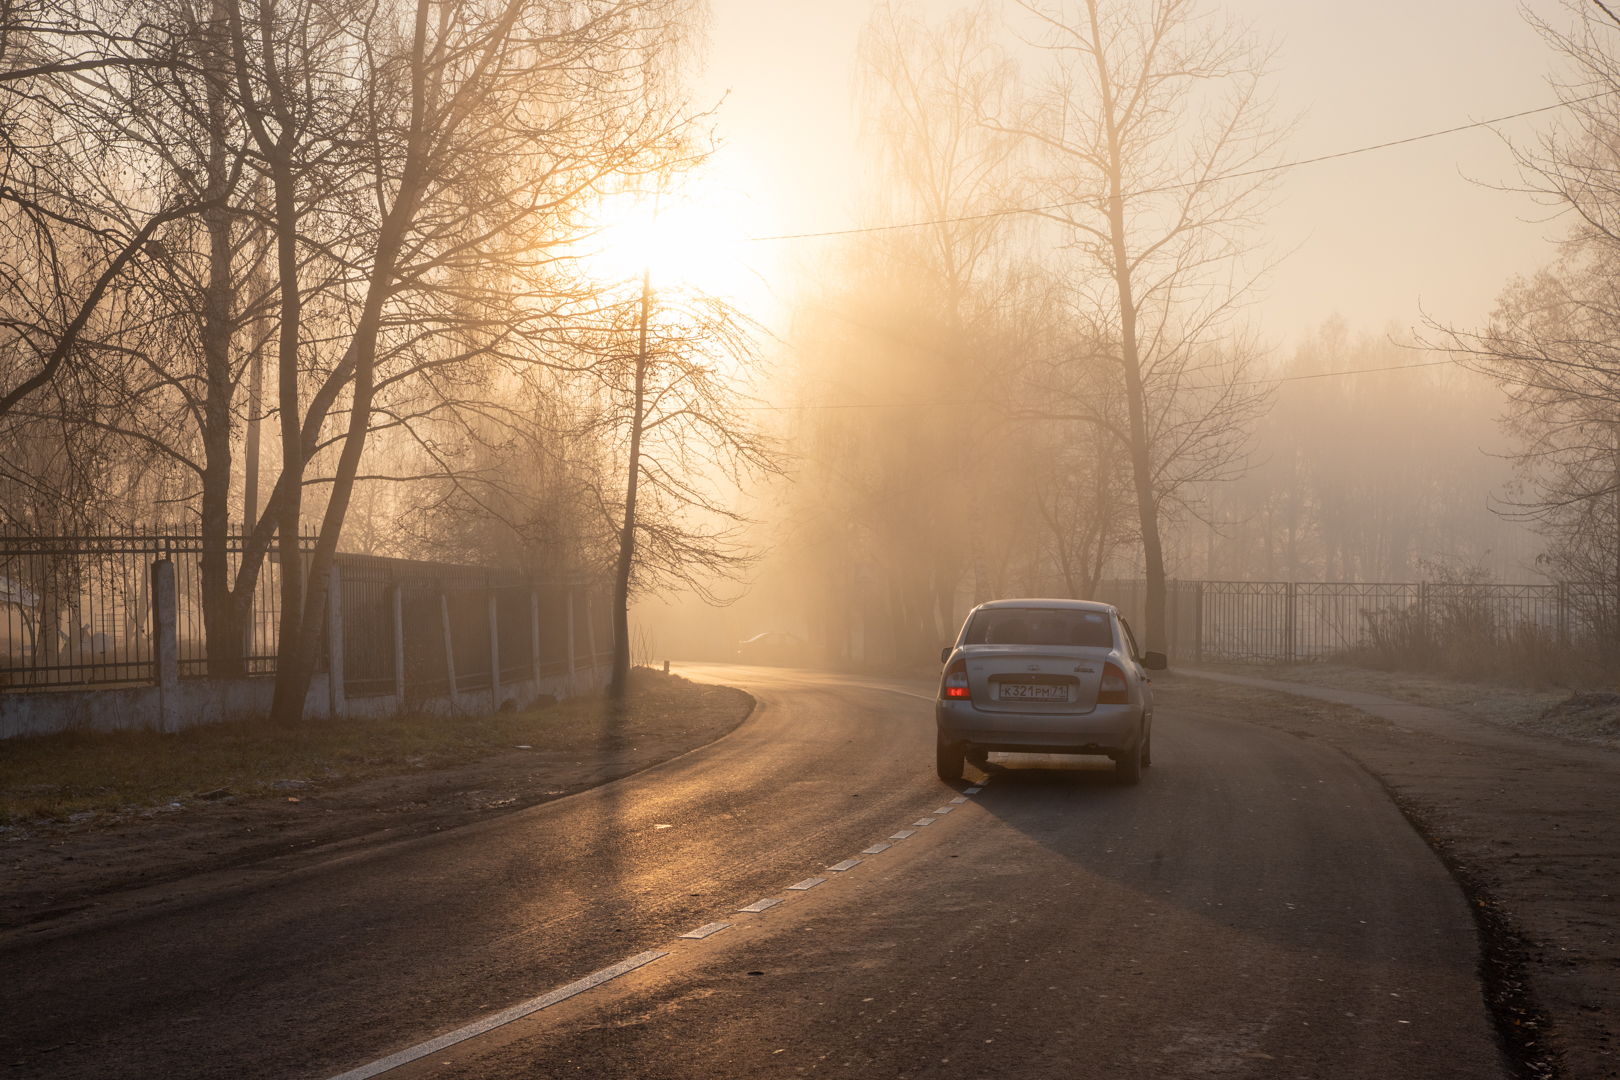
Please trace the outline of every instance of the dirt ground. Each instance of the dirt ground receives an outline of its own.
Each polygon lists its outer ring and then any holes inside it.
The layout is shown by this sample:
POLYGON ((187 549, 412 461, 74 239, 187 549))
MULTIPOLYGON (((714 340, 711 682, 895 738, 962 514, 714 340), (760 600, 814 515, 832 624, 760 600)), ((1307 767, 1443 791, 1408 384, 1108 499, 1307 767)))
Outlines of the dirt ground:
MULTIPOLYGON (((1620 1077, 1620 1052, 1613 1029, 1620 1020, 1620 868, 1620 755, 1610 749, 1609 702, 1598 701, 1595 708, 1561 708, 1569 693, 1550 694, 1420 680, 1401 688, 1398 675, 1377 682, 1316 672, 1316 687, 1339 685, 1388 694, 1389 705, 1358 708, 1252 686, 1217 683, 1185 673, 1154 679, 1162 708, 1184 702, 1329 743, 1352 757, 1379 779, 1444 861, 1476 906, 1482 946, 1482 980, 1509 1053, 1525 1075, 1580 1079, 1620 1077)), ((1289 670, 1226 668, 1224 672, 1286 681, 1289 670)))
POLYGON ((272 796, 193 798, 154 809, 8 829, 0 849, 0 933, 67 933, 86 922, 172 899, 218 875, 271 877, 336 852, 357 851, 432 831, 465 826, 606 783, 704 746, 735 729, 752 712, 753 698, 741 690, 696 685, 682 698, 664 697, 605 726, 574 724, 548 739, 544 713, 538 714, 527 745, 468 764, 359 779, 291 779, 275 782, 272 796))

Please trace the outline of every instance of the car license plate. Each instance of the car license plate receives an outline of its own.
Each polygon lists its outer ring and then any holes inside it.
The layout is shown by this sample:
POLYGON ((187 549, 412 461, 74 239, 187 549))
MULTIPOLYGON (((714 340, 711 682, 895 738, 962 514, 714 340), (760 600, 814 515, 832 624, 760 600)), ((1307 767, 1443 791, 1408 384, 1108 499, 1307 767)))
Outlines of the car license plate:
POLYGON ((1000 700, 1056 701, 1068 701, 1068 687, 1061 685, 1014 683, 1001 683, 1000 688, 1000 700))

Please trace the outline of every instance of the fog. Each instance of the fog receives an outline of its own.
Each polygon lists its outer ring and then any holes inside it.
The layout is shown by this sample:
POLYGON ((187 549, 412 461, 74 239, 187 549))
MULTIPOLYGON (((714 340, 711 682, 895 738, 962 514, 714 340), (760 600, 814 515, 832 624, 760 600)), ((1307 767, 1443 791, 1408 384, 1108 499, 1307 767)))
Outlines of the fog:
MULTIPOLYGON (((1185 580, 1405 582, 1462 570, 1501 582, 1544 581, 1543 540, 1514 509, 1514 441, 1501 423, 1506 398, 1494 380, 1449 361, 1425 323, 1482 324, 1507 281, 1553 259, 1560 224, 1522 191, 1509 141, 1531 139, 1547 119, 1538 115, 1287 171, 1258 224, 1258 247, 1282 257, 1228 329, 1255 342, 1251 378, 1267 396, 1225 468, 1178 491, 1166 532, 1165 573, 1185 580)), ((900 639, 949 636, 974 600, 1017 595, 1087 595, 1096 577, 1141 577, 1140 541, 1128 524, 1090 546, 1091 574, 1077 572, 1086 509, 1038 497, 1055 455, 1070 455, 1068 481, 1080 478, 1097 444, 1073 424, 1010 421, 997 403, 1011 379, 1005 337, 971 380, 958 377, 905 276, 920 260, 902 256, 876 272, 850 253, 852 241, 835 237, 758 257, 779 271, 782 338, 772 400, 812 408, 783 417, 794 476, 753 503, 764 559, 738 603, 718 611, 669 596, 636 609, 644 647, 669 658, 729 659, 738 640, 769 630, 798 634, 831 659, 925 657, 900 639), (963 466, 960 447, 988 433, 997 467, 963 466), (1054 516, 1064 516, 1073 551, 1051 542, 1054 516), (918 401, 965 398, 977 403, 922 406, 918 401), (828 296, 841 291, 861 294, 853 305, 828 296), (883 289, 910 295, 884 304, 883 289)), ((1348 9, 1243 2, 1224 6, 1273 44, 1271 90, 1288 131, 1285 160, 1312 159, 1541 107, 1556 101, 1546 82, 1559 62, 1518 11, 1445 5, 1348 9)), ((746 18, 719 4, 706 85, 730 89, 732 143, 722 152, 759 180, 750 206, 759 233, 812 232, 937 216, 901 194, 907 185, 872 137, 876 111, 858 51, 875 13, 864 3, 746 18), (794 40, 786 57, 766 43, 794 40)), ((1007 240, 1000 291, 1036 266, 1063 274, 1063 238, 1036 228, 1007 240)), ((1040 59, 1030 47, 1030 13, 1006 4, 993 36, 1027 83, 1040 59)), ((961 7, 931 4, 876 10, 943 26, 961 7)), ((1571 19, 1557 4, 1539 6, 1551 21, 1571 19)), ((1025 302, 1049 318, 1053 297, 1025 302)), ((1027 311, 1013 335, 1033 333, 1027 311)))
MULTIPOLYGON (((14 101, 8 159, 25 192, 4 205, 9 334, 0 351, 0 485, 7 528, 36 537, 165 523, 244 538, 243 568, 204 567, 213 626, 222 632, 275 535, 319 529, 308 599, 294 569, 281 599, 312 666, 325 573, 336 548, 502 568, 604 586, 638 660, 732 657, 742 637, 795 633, 818 661, 924 665, 976 602, 1017 595, 1098 596, 1119 579, 1144 582, 1143 641, 1163 645, 1165 595, 1177 581, 1412 582, 1447 575, 1477 582, 1620 581, 1611 319, 1613 196, 1601 183, 1614 142, 1615 28, 1588 4, 1321 7, 1258 0, 977 4, 840 1, 809 7, 638 0, 622 18, 570 29, 551 67, 518 61, 486 83, 436 53, 378 52, 375 66, 348 71, 335 56, 382 47, 333 9, 285 17, 330 22, 327 45, 287 34, 283 59, 328 81, 277 123, 299 138, 294 169, 246 102, 275 71, 234 70, 235 94, 139 76, 70 81, 61 72, 130 66, 114 7, 48 4, 7 78, 35 89, 14 101), (435 114, 436 135, 410 113, 429 91, 478 101, 435 114), (330 101, 371 117, 363 152, 330 101)), ((526 47, 511 27, 468 10, 433 33, 514 58, 526 47)), ((405 11, 376 0, 379 26, 405 11)))

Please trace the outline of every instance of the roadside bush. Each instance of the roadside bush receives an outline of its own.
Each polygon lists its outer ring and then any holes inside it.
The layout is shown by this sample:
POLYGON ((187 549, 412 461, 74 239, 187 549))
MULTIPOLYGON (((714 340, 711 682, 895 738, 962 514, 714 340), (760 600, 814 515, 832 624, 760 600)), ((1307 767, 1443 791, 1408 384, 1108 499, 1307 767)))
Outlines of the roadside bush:
POLYGON ((1556 628, 1527 618, 1505 623, 1496 611, 1491 573, 1479 567, 1427 562, 1420 564, 1429 579, 1427 602, 1398 609, 1361 610, 1362 630, 1358 644, 1339 658, 1346 662, 1379 670, 1403 670, 1442 674, 1473 680, 1498 680, 1535 686, 1594 686, 1611 684, 1617 675, 1613 650, 1591 645, 1575 647, 1559 642, 1556 628))

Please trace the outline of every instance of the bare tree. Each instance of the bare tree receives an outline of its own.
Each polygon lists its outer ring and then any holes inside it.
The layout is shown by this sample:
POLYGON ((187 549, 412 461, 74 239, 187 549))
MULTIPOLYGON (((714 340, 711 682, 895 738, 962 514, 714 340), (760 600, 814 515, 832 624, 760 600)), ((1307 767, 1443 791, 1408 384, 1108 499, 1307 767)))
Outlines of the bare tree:
POLYGON ((266 222, 276 239, 276 277, 279 283, 278 388, 283 467, 272 502, 283 544, 299 532, 305 465, 324 443, 320 425, 335 408, 348 418, 330 442, 336 458, 306 587, 293 560, 283 566, 282 622, 274 716, 283 722, 298 719, 320 648, 322 615, 332 561, 368 441, 390 392, 410 401, 412 384, 458 365, 528 350, 556 309, 537 298, 552 294, 562 246, 584 226, 580 216, 605 178, 662 166, 682 154, 686 119, 660 85, 662 58, 685 10, 678 4, 646 0, 559 14, 514 0, 499 6, 370 3, 356 10, 341 4, 284 9, 267 0, 251 13, 229 0, 235 88, 270 194, 266 222), (311 258, 329 261, 332 285, 317 293, 306 288, 311 258), (306 365, 322 355, 321 378, 306 398, 306 365))
POLYGON ((961 422, 973 413, 955 406, 976 396, 993 400, 1009 354, 1003 332, 1013 325, 1021 279, 1009 212, 1020 204, 1023 182, 1018 138, 983 127, 978 117, 1004 109, 1017 89, 1015 67, 995 40, 1001 26, 993 8, 982 4, 933 21, 907 5, 883 3, 874 8, 857 47, 863 136, 881 167, 869 214, 874 222, 926 222, 921 226, 877 234, 848 248, 829 273, 829 295, 819 303, 834 310, 836 324, 814 328, 815 348, 833 353, 806 367, 806 404, 921 400, 920 407, 889 408, 872 415, 813 412, 811 422, 822 429, 812 440, 830 453, 811 467, 826 470, 824 492, 854 515, 861 535, 836 571, 841 591, 855 564, 879 566, 892 651, 907 663, 923 661, 955 630, 957 593, 966 571, 975 601, 990 598, 991 558, 981 524, 988 450, 985 425, 961 422))
POLYGON ((623 488, 600 486, 592 493, 602 520, 615 526, 616 549, 612 573, 614 646, 610 693, 619 698, 626 692, 631 658, 628 609, 631 598, 676 586, 692 590, 709 603, 726 603, 719 586, 740 576, 757 556, 742 532, 749 521, 736 505, 738 489, 745 480, 779 473, 777 447, 746 412, 752 401, 745 395, 759 374, 758 328, 723 298, 678 285, 655 291, 649 271, 644 269, 635 297, 604 309, 604 321, 595 339, 597 358, 590 368, 598 384, 597 405, 586 417, 588 428, 612 446, 623 488))
POLYGON ((57 377, 74 358, 95 347, 99 322, 106 322, 105 305, 117 294, 121 277, 143 258, 170 225, 218 204, 206 196, 146 184, 151 172, 119 152, 123 127, 91 87, 104 78, 139 79, 144 72, 171 78, 180 65, 182 31, 143 25, 127 12, 117 14, 67 3, 48 2, 0 11, 0 150, 5 166, 0 188, 0 222, 9 256, 0 265, 4 302, 1 314, 0 419, 57 377), (112 188, 119 192, 116 201, 101 197, 112 188))
POLYGON ((1496 379, 1508 395, 1505 425, 1518 444, 1513 458, 1518 479, 1505 510, 1534 524, 1548 541, 1544 562, 1557 577, 1606 583, 1609 595, 1598 621, 1613 640, 1620 640, 1620 522, 1620 104, 1620 26, 1607 6, 1569 3, 1575 25, 1567 30, 1529 12, 1527 17, 1562 63, 1553 83, 1568 117, 1527 144, 1508 141, 1521 171, 1522 188, 1567 222, 1557 263, 1506 286, 1486 328, 1470 331, 1431 321, 1429 330, 1464 363, 1496 379))
POLYGON ((1273 181, 1263 167, 1274 163, 1283 133, 1272 123, 1263 85, 1271 55, 1245 26, 1205 12, 1195 0, 1082 0, 1072 3, 1023 3, 1052 62, 1025 119, 991 121, 1027 135, 1042 148, 1051 220, 1064 231, 1074 260, 1073 307, 1100 355, 1116 363, 1123 382, 1124 417, 1088 411, 1075 417, 1107 426, 1128 450, 1147 582, 1145 648, 1165 650, 1166 568, 1161 533, 1165 512, 1193 480, 1220 477, 1241 457, 1248 427, 1265 405, 1251 380, 1256 345, 1235 326, 1237 313, 1268 266, 1246 266, 1273 181))

